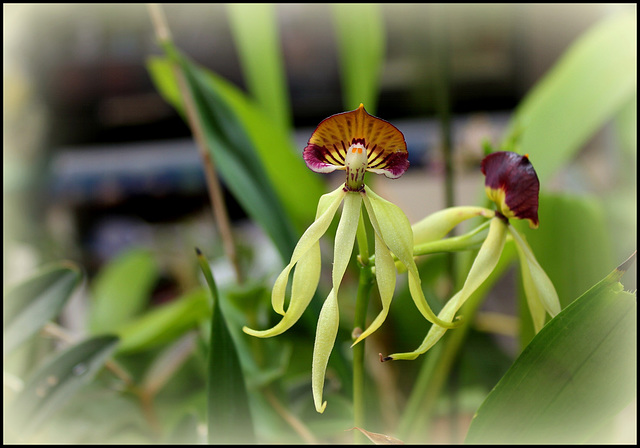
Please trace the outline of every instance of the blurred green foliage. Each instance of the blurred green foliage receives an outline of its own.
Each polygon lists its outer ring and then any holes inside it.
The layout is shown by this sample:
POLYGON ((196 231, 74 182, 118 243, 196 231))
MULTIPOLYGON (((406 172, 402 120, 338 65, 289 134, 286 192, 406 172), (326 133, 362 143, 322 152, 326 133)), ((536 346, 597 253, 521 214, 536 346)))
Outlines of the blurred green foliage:
MULTIPOLYGON (((509 281, 516 258, 513 248, 506 250, 495 273, 469 301, 462 313, 467 320, 462 328, 449 332, 437 347, 415 362, 377 364, 378 351, 413 349, 429 327, 415 316, 406 287, 399 284, 388 322, 368 342, 367 360, 368 421, 365 430, 399 436, 407 442, 430 443, 435 440, 432 423, 447 413, 478 414, 468 440, 495 443, 496 424, 524 394, 535 401, 519 414, 541 412, 554 389, 573 379, 570 390, 553 402, 554 409, 577 408, 593 422, 608 423, 635 394, 626 384, 633 375, 628 346, 619 342, 635 331, 635 297, 621 290, 617 280, 602 289, 600 279, 635 248, 636 210, 636 15, 626 12, 608 17, 575 42, 517 108, 501 148, 529 154, 542 182, 539 230, 522 229, 539 261, 556 286, 564 309, 534 338, 526 312, 515 317, 522 353, 516 361, 495 339, 476 330, 473 317, 496 285, 509 281), (580 195, 548 190, 546 182, 570 166, 587 141, 613 121, 618 137, 606 149, 620 175, 615 191, 590 190, 580 195), (566 362, 560 375, 544 376, 558 356, 566 362), (614 371, 622 387, 600 388, 614 371), (578 354, 588 352, 588 368, 580 369, 578 354), (611 330, 612 339, 590 337, 611 330), (514 389, 519 380, 529 385, 525 391, 514 389), (602 395, 584 394, 595 385, 602 395), (598 405, 609 398, 613 405, 598 405)), ((310 393, 310 369, 315 317, 273 340, 257 340, 240 332, 241 326, 266 327, 274 318, 269 305, 271 284, 247 271, 247 284, 203 287, 183 291, 168 304, 153 305, 151 295, 160 273, 152 253, 135 248, 108 263, 90 284, 86 334, 67 334, 58 315, 83 278, 79 268, 66 264, 44 269, 5 293, 5 410, 15 414, 4 442, 53 443, 205 443, 209 419, 233 407, 248 407, 252 419, 240 422, 244 437, 254 433, 257 443, 345 442, 351 440, 352 414, 350 372, 352 303, 344 300, 337 346, 328 366, 325 396, 332 404, 322 416, 315 412, 310 393), (246 387, 247 399, 224 394, 222 382, 220 375, 246 387)), ((249 90, 246 94, 219 76, 194 63, 165 41, 166 56, 148 60, 149 73, 162 96, 186 117, 175 69, 182 70, 206 132, 210 155, 235 198, 287 260, 299 235, 313 220, 318 197, 326 191, 322 180, 305 166, 291 140, 291 116, 272 5, 232 5, 228 11, 249 90)), ((335 35, 340 57, 345 109, 364 102, 375 109, 386 41, 379 5, 334 5, 335 35), (358 18, 362 34, 350 34, 346 15, 358 18)), ((446 279, 446 257, 437 254, 420 260, 424 292, 437 312, 456 280, 446 279)), ((474 256, 471 251, 456 259, 462 281, 474 256)), ((357 278, 353 269, 347 276, 342 295, 355 295, 357 278)), ((524 420, 518 420, 505 438, 517 442, 524 420)), ((580 439, 563 437, 548 442, 583 442, 587 433, 579 428, 580 439)), ((368 315, 376 316, 378 303, 374 293, 368 315)), ((518 288, 498 290, 516 299, 518 288)), ((540 421, 545 435, 549 422, 540 421)))

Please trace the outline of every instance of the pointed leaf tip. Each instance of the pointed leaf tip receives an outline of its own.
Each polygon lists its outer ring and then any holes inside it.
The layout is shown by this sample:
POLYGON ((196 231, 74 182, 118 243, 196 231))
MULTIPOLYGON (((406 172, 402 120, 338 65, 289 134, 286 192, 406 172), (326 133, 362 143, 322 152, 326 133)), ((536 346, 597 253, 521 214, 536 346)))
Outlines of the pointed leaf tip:
POLYGON ((616 270, 622 272, 626 272, 634 261, 637 254, 637 250, 635 250, 632 255, 630 255, 628 259, 618 266, 616 270))
POLYGON ((399 444, 403 446, 404 442, 394 437, 383 434, 368 431, 358 427, 353 427, 347 431, 358 430, 363 434, 372 442, 377 445, 392 445, 399 444))

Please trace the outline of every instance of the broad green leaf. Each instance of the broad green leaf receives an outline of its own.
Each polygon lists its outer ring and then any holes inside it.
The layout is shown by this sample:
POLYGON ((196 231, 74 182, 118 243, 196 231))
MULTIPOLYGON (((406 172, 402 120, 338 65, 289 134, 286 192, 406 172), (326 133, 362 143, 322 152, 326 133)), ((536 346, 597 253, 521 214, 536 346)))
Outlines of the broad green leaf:
POLYGON ((270 237, 284 260, 290 255, 295 244, 296 233, 275 191, 254 145, 239 117, 216 89, 211 89, 207 74, 184 56, 169 42, 163 42, 166 52, 184 76, 185 85, 193 101, 194 111, 213 163, 227 186, 247 213, 270 237))
POLYGON ((525 98, 518 108, 511 125, 507 140, 520 138, 517 152, 529 154, 542 184, 560 168, 571 159, 587 140, 635 96, 637 87, 636 14, 634 9, 608 17, 581 36, 525 98))
POLYGON ((631 162, 630 167, 637 167, 637 93, 621 110, 617 116, 615 122, 615 126, 616 134, 620 143, 620 147, 629 158, 631 162))
POLYGON ((46 420, 58 411, 73 395, 78 389, 90 381, 112 353, 119 339, 113 336, 101 336, 86 340, 56 355, 42 367, 38 369, 25 385, 24 388, 8 408, 6 429, 11 431, 10 437, 23 442, 28 442, 30 438, 46 420))
POLYGON ((208 439, 209 443, 249 443, 254 441, 254 430, 244 378, 236 348, 228 328, 215 281, 209 263, 198 249, 198 260, 210 290, 213 301, 213 312, 211 324, 211 336, 209 348, 207 380, 207 411, 208 439))
MULTIPOLYGON (((537 260, 554 285, 559 297, 562 308, 567 306, 607 273, 613 263, 613 255, 611 249, 611 237, 607 232, 605 212, 600 202, 593 198, 554 194, 540 194, 539 216, 540 224, 537 229, 530 229, 525 223, 512 222, 526 238, 532 249, 537 260)), ((524 325, 520 336, 522 347, 526 346, 533 336, 528 308, 524 303, 524 298, 521 293, 521 321, 524 325)))
POLYGON ((379 4, 332 4, 334 23, 339 52, 344 104, 348 110, 356 109, 362 102, 371 113, 376 112, 385 50, 385 33, 384 22, 379 4))
POLYGON ((636 395, 637 368, 636 364, 637 310, 635 294, 624 291, 619 281, 630 263, 629 259, 623 266, 613 271, 572 303, 552 320, 539 332, 486 399, 474 415, 465 443, 517 444, 549 444, 582 443, 632 401, 636 395))
POLYGON ((123 252, 105 265, 93 281, 91 286, 92 300, 88 324, 91 333, 96 334, 110 332, 128 322, 141 313, 148 304, 152 290, 159 275, 158 267, 151 253, 144 249, 136 248, 123 252))
POLYGON ((291 114, 283 59, 273 4, 228 4, 229 23, 243 70, 245 81, 251 94, 262 110, 271 120, 275 126, 288 131, 291 127, 291 114))
MULTIPOLYGON (((236 352, 245 375, 246 385, 249 390, 258 390, 282 376, 286 372, 292 353, 292 348, 286 339, 276 338, 268 338, 257 341, 254 337, 248 338, 241 328, 249 322, 255 322, 262 307, 260 302, 271 302, 271 285, 267 286, 262 282, 248 283, 241 285, 233 285, 226 288, 222 295, 224 299, 219 302, 231 336, 234 342, 236 352), (260 355, 256 356, 255 350, 259 350, 260 355), (255 345, 259 343, 259 348, 255 345)), ((316 313, 313 324, 318 318, 316 313)))
POLYGON ((203 289, 197 289, 168 303, 153 309, 124 325, 118 327, 115 331, 122 340, 118 348, 118 353, 131 353, 167 344, 177 338, 190 329, 195 328, 199 323, 208 318, 211 312, 206 293, 203 289))
POLYGON ((57 316, 82 279, 82 274, 80 268, 71 262, 59 262, 44 268, 34 275, 8 290, 4 296, 3 330, 4 348, 4 357, 41 329, 43 325, 57 316))
POLYGON ((196 333, 192 332, 186 334, 175 342, 163 348, 153 360, 151 364, 146 371, 143 379, 141 382, 144 391, 151 396, 155 395, 174 375, 187 360, 191 356, 195 346, 196 333))
MULTIPOLYGON (((232 84, 219 76, 201 67, 209 89, 215 90, 229 105, 237 115, 249 136, 280 199, 290 218, 294 223, 300 234, 314 220, 317 202, 325 190, 321 177, 317 175, 307 168, 302 159, 302 148, 293 148, 291 136, 287 130, 275 126, 266 114, 240 90, 232 84)), ((179 111, 183 111, 182 102, 170 61, 162 58, 150 58, 146 64, 156 86, 165 99, 179 111)))

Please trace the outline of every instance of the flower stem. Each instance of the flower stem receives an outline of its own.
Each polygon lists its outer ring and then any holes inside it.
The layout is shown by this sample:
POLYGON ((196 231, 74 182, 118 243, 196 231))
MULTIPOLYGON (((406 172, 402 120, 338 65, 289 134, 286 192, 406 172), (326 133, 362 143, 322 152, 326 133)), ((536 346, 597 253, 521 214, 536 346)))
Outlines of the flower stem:
POLYGON ((428 424, 437 399, 442 391, 464 342, 478 309, 485 299, 488 292, 508 267, 515 257, 515 249, 506 245, 499 262, 492 274, 467 300, 461 311, 465 318, 461 326, 448 334, 441 344, 437 344, 431 349, 432 353, 424 360, 404 412, 401 418, 397 432, 403 440, 412 440, 418 431, 423 438, 428 432, 428 424))
MULTIPOLYGON (((226 207, 222 188, 216 172, 214 161, 211 157, 202 129, 202 125, 195 108, 194 101, 184 78, 184 74, 180 68, 175 66, 174 71, 181 96, 183 100, 188 123, 191 129, 201 157, 210 200, 212 204, 213 212, 225 252, 233 268, 237 283, 242 285, 243 277, 239 262, 230 222, 226 207)), ((166 43, 172 44, 172 38, 161 5, 151 3, 148 7, 158 42, 166 50, 166 43)))
MULTIPOLYGON (((361 212, 358 226, 357 237, 359 252, 359 281, 355 307, 354 328, 352 335, 354 342, 363 330, 366 324, 366 316, 370 293, 373 286, 373 273, 369 262, 368 249, 368 244, 363 217, 361 212)), ((353 394, 354 426, 361 428, 365 426, 364 371, 364 354, 365 342, 364 340, 353 347, 353 394)), ((359 431, 354 431, 354 443, 358 444, 365 443, 366 439, 364 435, 359 431)))
POLYGON ((490 219, 472 230, 463 235, 446 238, 414 246, 414 256, 424 255, 441 252, 448 252, 470 250, 479 248, 486 237, 486 233, 482 231, 489 227, 490 219))

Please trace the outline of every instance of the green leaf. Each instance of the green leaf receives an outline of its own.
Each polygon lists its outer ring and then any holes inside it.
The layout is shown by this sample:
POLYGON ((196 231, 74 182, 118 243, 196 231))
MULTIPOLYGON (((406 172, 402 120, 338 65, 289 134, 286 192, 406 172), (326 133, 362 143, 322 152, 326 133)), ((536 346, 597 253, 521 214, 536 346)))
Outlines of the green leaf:
POLYGON ((90 381, 112 353, 119 339, 113 336, 102 336, 92 338, 82 342, 60 353, 36 371, 34 375, 28 380, 23 389, 11 405, 7 414, 8 421, 4 428, 10 428, 11 432, 10 436, 20 441, 26 442, 43 423, 66 403, 78 389, 90 381))
POLYGON ((637 165, 637 93, 620 111, 615 120, 614 125, 619 144, 621 149, 629 159, 629 165, 625 164, 624 168, 635 168, 637 165))
POLYGON ((349 110, 356 109, 362 102, 368 111, 376 113, 385 48, 385 33, 384 22, 379 4, 332 4, 334 24, 338 45, 345 108, 349 110))
POLYGON ((238 354, 229 330, 220 302, 220 297, 207 259, 197 250, 199 264, 209 287, 213 301, 213 312, 211 324, 211 336, 209 348, 207 383, 207 409, 208 437, 209 443, 251 443, 255 440, 253 423, 251 415, 245 381, 238 354))
POLYGON ((82 279, 82 274, 80 268, 71 262, 59 262, 44 268, 34 275, 8 290, 5 294, 4 301, 3 331, 4 347, 4 357, 37 332, 49 321, 57 316, 82 279))
POLYGON ((143 311, 148 304, 152 290, 159 276, 158 267, 151 253, 144 249, 135 248, 120 254, 103 267, 94 280, 91 286, 93 300, 91 306, 89 318, 89 330, 94 334, 112 332, 117 328, 129 322, 143 311))
POLYGON ((260 106, 265 115, 269 117, 273 124, 282 129, 289 130, 292 122, 283 59, 273 4, 228 4, 229 23, 243 70, 245 80, 250 92, 260 106))
POLYGON ((151 310, 140 317, 116 329, 116 333, 121 339, 121 343, 118 348, 118 353, 130 353, 145 350, 167 344, 209 317, 210 309, 205 290, 199 288, 172 301, 151 310))
MULTIPOLYGON (((321 178, 306 167, 301 156, 302 149, 293 148, 291 137, 287 130, 275 126, 266 114, 239 89, 221 77, 203 68, 199 68, 207 83, 207 88, 217 92, 235 113, 252 141, 257 157, 261 160, 267 175, 288 215, 300 234, 315 219, 316 205, 325 188, 321 178)), ((184 115, 182 103, 170 60, 161 58, 150 58, 146 64, 156 86, 165 99, 184 115)))
POLYGON ((520 138, 518 152, 530 154, 541 183, 545 182, 560 168, 567 163, 597 130, 635 96, 637 86, 636 17, 635 10, 627 11, 609 17, 589 30, 574 43, 558 62, 532 90, 518 107, 509 131, 507 141, 520 138))
POLYGON ((615 270, 577 299, 547 324, 531 342, 479 408, 472 422, 465 443, 516 444, 547 444, 584 443, 591 435, 632 401, 636 395, 636 317, 637 309, 635 295, 625 291, 619 281, 630 263, 629 259, 623 266, 615 270))
POLYGON ((272 240, 284 260, 288 258, 293 250, 296 240, 296 232, 287 216, 282 204, 276 194, 255 147, 238 116, 217 90, 210 88, 209 79, 206 73, 185 57, 170 43, 165 42, 164 46, 167 53, 184 75, 185 84, 192 98, 197 119, 201 126, 204 139, 214 164, 228 188, 254 222, 258 223, 272 240))

